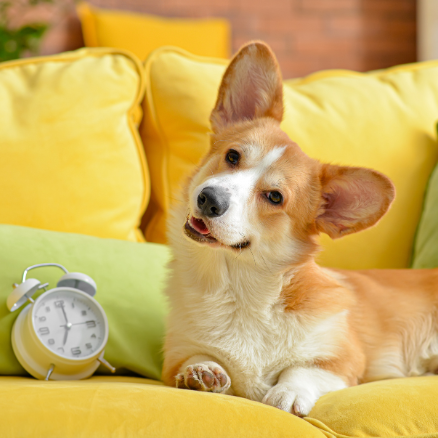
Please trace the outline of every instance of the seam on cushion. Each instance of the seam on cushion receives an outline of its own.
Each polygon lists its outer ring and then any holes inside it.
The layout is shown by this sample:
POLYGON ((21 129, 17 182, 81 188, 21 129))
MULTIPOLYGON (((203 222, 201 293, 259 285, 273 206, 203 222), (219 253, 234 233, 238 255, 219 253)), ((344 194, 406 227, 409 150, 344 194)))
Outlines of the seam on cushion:
POLYGON ((181 48, 174 46, 163 46, 157 49, 156 49, 148 56, 144 62, 145 66, 149 65, 154 60, 160 55, 165 52, 175 53, 199 62, 204 63, 214 63, 218 64, 227 65, 230 63, 230 60, 222 59, 223 58, 208 57, 194 54, 187 51, 181 48))
POLYGON ((353 438, 351 437, 350 437, 339 435, 334 432, 324 424, 318 420, 313 419, 308 417, 304 417, 303 420, 304 420, 311 425, 315 427, 319 430, 328 438, 353 438))
POLYGON ((302 78, 290 79, 286 79, 285 82, 290 86, 299 85, 303 85, 315 82, 329 78, 333 78, 350 77, 354 78, 367 77, 374 77, 378 78, 393 74, 411 72, 438 67, 438 61, 433 60, 431 61, 425 61, 417 63, 406 64, 392 67, 382 70, 371 71, 362 73, 351 70, 341 70, 337 69, 331 70, 323 70, 309 75, 302 78))
POLYGON ((146 227, 145 234, 147 240, 150 240, 149 232, 152 232, 159 220, 168 212, 170 205, 169 160, 170 147, 169 142, 159 121, 155 105, 155 100, 152 91, 152 81, 150 80, 152 64, 162 53, 175 53, 196 61, 204 63, 212 63, 228 65, 230 61, 217 58, 198 56, 179 48, 171 46, 164 46, 155 50, 148 56, 144 62, 144 69, 147 80, 146 85, 146 93, 145 98, 147 102, 147 107, 150 116, 151 122, 166 153, 161 155, 161 182, 164 182, 162 189, 164 193, 165 210, 160 212, 155 212, 146 227))
MULTIPOLYGON (((339 434, 331 429, 322 422, 316 419, 309 417, 304 417, 304 420, 310 424, 318 429, 328 437, 326 438, 354 438, 357 436, 339 434)), ((392 438, 437 438, 438 434, 437 432, 430 432, 430 433, 411 435, 393 435, 392 438)), ((386 436, 374 436, 373 434, 372 438, 389 438, 386 436)), ((369 435, 363 435, 366 436, 372 437, 369 435)))
MULTIPOLYGON (((328 77, 342 77, 383 76, 400 72, 416 71, 431 68, 438 67, 438 60, 432 60, 414 63, 404 64, 387 68, 382 70, 377 70, 366 72, 358 72, 353 70, 341 69, 323 70, 308 75, 301 78, 296 78, 284 79, 284 81, 294 85, 311 82, 324 79, 328 77)), ((145 64, 146 65, 151 57, 155 59, 161 52, 173 52, 198 62, 207 63, 213 63, 217 64, 228 65, 230 61, 218 58, 201 56, 193 54, 180 48, 171 46, 164 46, 152 52, 150 56, 146 59, 145 64)))
MULTIPOLYGON (((148 56, 144 62, 144 67, 145 75, 148 79, 146 85, 145 99, 147 103, 148 114, 143 117, 150 117, 151 122, 158 136, 160 142, 165 153, 164 154, 160 152, 161 157, 161 167, 160 172, 163 177, 161 179, 164 184, 162 184, 161 190, 163 190, 165 204, 164 208, 168 208, 169 191, 168 176, 168 161, 169 147, 167 139, 159 123, 155 106, 155 101, 153 97, 151 81, 151 67, 153 62, 161 52, 161 49, 157 49, 148 56)), ((154 213, 154 215, 147 226, 145 232, 146 240, 151 240, 149 235, 151 230, 150 227, 154 224, 157 213, 154 213)))
POLYGON ((431 68, 438 67, 438 60, 431 60, 429 61, 422 61, 415 63, 411 63, 399 65, 391 67, 382 70, 372 71, 368 74, 379 76, 384 76, 390 74, 402 72, 416 71, 431 68))
POLYGON ((60 55, 54 55, 9 61, 0 64, 0 70, 30 65, 40 64, 48 62, 71 62, 89 57, 99 58, 108 55, 120 55, 131 61, 137 71, 138 79, 137 91, 130 107, 126 113, 128 120, 128 126, 135 143, 143 179, 143 194, 140 209, 137 213, 137 218, 134 227, 130 229, 128 234, 139 229, 140 223, 148 203, 150 194, 150 185, 149 172, 143 145, 135 123, 136 109, 140 106, 144 96, 145 88, 145 74, 141 62, 135 55, 128 51, 108 48, 84 48, 74 51, 66 52, 60 55))
POLYGON ((116 55, 118 54, 124 56, 129 59, 135 64, 141 65, 141 63, 134 54, 126 50, 109 48, 102 48, 98 47, 94 48, 89 47, 85 47, 77 50, 68 51, 58 55, 52 55, 37 57, 26 58, 8 61, 0 63, 0 70, 17 66, 38 64, 48 62, 60 62, 71 61, 85 58, 90 56, 95 57, 100 57, 103 55, 116 55))
MULTIPOLYGON (((137 213, 137 219, 134 228, 136 234, 141 233, 139 229, 143 215, 145 212, 150 198, 151 188, 150 176, 144 148, 137 126, 136 119, 136 110, 141 104, 144 97, 146 85, 145 74, 141 61, 133 54, 129 52, 121 51, 120 53, 128 57, 133 62, 138 74, 139 80, 137 94, 132 105, 128 111, 128 125, 131 131, 135 143, 143 177, 143 192, 142 201, 138 212, 137 213)), ((139 240, 144 242, 144 239, 139 240)))
POLYGON ((95 16, 93 13, 94 8, 86 2, 81 2, 76 6, 76 11, 79 17, 82 27, 82 33, 86 47, 99 47, 99 43, 96 30, 97 26, 95 16))

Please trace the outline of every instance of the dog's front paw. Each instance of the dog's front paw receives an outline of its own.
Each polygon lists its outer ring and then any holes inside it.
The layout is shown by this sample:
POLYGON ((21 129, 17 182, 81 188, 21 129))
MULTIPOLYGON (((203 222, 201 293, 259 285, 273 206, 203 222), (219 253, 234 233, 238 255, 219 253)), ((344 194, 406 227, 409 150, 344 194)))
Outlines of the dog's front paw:
POLYGON ((175 377, 176 381, 176 387, 179 388, 220 393, 224 392, 231 386, 231 380, 223 368, 216 364, 211 363, 209 364, 198 364, 187 366, 184 372, 179 374, 175 377))
POLYGON ((265 396, 262 402, 269 405, 291 413, 300 417, 303 417, 308 415, 315 404, 318 398, 309 393, 302 393, 293 388, 292 384, 282 383, 276 385, 269 390, 265 396))

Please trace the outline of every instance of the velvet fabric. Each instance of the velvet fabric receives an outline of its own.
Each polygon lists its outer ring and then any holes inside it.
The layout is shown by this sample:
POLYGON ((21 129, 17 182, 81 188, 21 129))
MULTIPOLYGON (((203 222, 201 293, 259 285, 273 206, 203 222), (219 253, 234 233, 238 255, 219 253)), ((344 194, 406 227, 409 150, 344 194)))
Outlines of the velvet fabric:
POLYGON ((84 49, 53 56, 23 59, 0 64, 0 222, 64 232, 73 232, 103 237, 135 241, 144 239, 138 227, 149 198, 149 176, 142 146, 137 129, 141 114, 139 106, 144 94, 144 74, 140 63, 132 54, 112 49, 84 49))
POLYGON ((438 268, 438 165, 434 170, 430 178, 424 200, 423 210, 417 232, 413 255, 412 268, 438 268))
POLYGON ((435 402, 438 389, 438 379, 434 377, 418 377, 385 381, 362 385, 328 394, 321 398, 308 416, 302 419, 280 410, 260 403, 237 397, 165 387, 161 382, 140 378, 120 376, 94 376, 88 380, 47 382, 21 377, 0 377, 0 411, 3 419, 1 428, 2 438, 31 437, 52 437, 75 438, 102 437, 123 438, 127 437, 218 438, 240 437, 245 438, 357 438, 361 437, 386 438, 434 438, 438 436, 438 410, 435 402))
POLYGON ((224 58, 230 57, 230 43, 231 30, 229 22, 222 18, 170 18, 116 10, 98 8, 82 1, 78 6, 77 10, 82 26, 83 35, 86 46, 91 47, 111 47, 130 51, 143 61, 154 50, 162 46, 177 46, 197 55, 224 58))
POLYGON ((329 438, 365 437, 382 438, 396 437, 415 438, 434 438, 438 436, 438 406, 436 402, 436 395, 438 391, 438 377, 434 376, 394 379, 364 384, 327 394, 319 400, 306 419, 311 424, 319 428, 329 438))
POLYGON ((166 387, 159 382, 134 377, 110 377, 97 376, 85 381, 68 381, 48 382, 20 377, 0 377, 0 411, 2 416, 1 437, 6 438, 31 437, 94 438, 159 438, 163 437, 176 438, 239 438, 324 438, 324 434, 305 421, 275 408, 240 398, 225 395, 205 393, 166 387))

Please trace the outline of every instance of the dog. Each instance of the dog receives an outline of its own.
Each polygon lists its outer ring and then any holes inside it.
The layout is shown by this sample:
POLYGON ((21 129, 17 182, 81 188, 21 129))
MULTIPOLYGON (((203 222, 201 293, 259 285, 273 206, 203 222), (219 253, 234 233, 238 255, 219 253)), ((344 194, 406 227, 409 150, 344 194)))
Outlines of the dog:
POLYGON ((260 42, 252 42, 241 49, 232 60, 223 77, 210 121, 212 127, 211 148, 189 180, 171 214, 168 224, 169 241, 173 252, 167 293, 171 307, 164 349, 163 379, 166 384, 180 388, 234 395, 265 403, 299 416, 308 415, 318 398, 327 393, 369 381, 435 373, 438 368, 438 270, 382 270, 350 271, 319 267, 314 260, 318 251, 317 236, 323 232, 335 239, 375 225, 389 208, 395 196, 394 186, 386 176, 372 169, 324 164, 307 156, 280 128, 283 115, 282 81, 278 62, 268 46, 260 42))

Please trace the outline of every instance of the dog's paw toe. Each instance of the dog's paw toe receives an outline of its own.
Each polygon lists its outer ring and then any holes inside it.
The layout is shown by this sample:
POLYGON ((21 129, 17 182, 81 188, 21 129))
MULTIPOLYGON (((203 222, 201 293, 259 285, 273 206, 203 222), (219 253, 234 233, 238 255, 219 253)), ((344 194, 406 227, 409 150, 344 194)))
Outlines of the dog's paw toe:
POLYGON ((277 384, 268 391, 263 400, 264 403, 293 414, 300 417, 308 416, 316 401, 311 398, 308 394, 298 394, 291 385, 283 384, 277 384))
POLYGON ((218 392, 224 392, 230 387, 231 381, 229 377, 221 367, 212 365, 200 364, 194 364, 196 365, 187 366, 184 372, 177 375, 176 378, 176 387, 179 388, 190 389, 199 391, 218 392))
POLYGON ((276 385, 269 390, 263 399, 262 402, 266 404, 288 412, 292 412, 292 407, 296 397, 296 393, 285 385, 276 385))
POLYGON ((304 417, 308 415, 313 407, 315 403, 315 401, 309 399, 304 397, 297 397, 294 402, 294 403, 292 407, 292 413, 300 417, 304 417))

